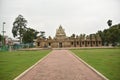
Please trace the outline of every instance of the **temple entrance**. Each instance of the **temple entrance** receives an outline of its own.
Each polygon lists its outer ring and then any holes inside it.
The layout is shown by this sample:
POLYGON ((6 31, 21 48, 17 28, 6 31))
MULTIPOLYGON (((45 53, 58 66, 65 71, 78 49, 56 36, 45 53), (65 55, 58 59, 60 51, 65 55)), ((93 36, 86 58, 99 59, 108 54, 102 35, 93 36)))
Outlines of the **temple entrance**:
POLYGON ((40 42, 37 42, 37 46, 40 46, 40 42))
POLYGON ((59 43, 59 48, 62 48, 62 42, 59 43))

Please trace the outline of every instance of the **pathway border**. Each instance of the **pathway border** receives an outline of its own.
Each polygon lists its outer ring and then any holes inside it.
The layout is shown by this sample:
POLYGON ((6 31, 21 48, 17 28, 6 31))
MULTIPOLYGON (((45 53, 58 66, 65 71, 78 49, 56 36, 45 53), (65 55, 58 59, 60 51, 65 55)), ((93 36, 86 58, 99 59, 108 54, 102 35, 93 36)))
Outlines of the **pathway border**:
POLYGON ((52 52, 53 51, 50 52, 45 56, 38 61, 27 69, 23 72, 20 74, 15 78, 12 80, 17 80, 21 77, 23 76, 34 67, 40 62, 42 61, 49 56, 52 52))
POLYGON ((102 78, 106 80, 110 80, 109 79, 99 72, 94 68, 87 63, 82 59, 76 55, 74 54, 76 53, 71 52, 73 51, 68 50, 70 53, 80 61, 83 63, 89 68, 102 78))
MULTIPOLYGON (((99 72, 94 68, 87 63, 82 59, 76 55, 74 54, 76 53, 71 52, 73 51, 68 50, 70 53, 80 61, 83 63, 89 68, 97 74, 97 75, 106 80, 110 80, 109 79, 99 72)), ((17 80, 21 77, 23 76, 34 67, 40 62, 42 61, 49 56, 52 52, 53 51, 50 52, 45 56, 38 61, 33 65, 27 69, 15 78, 12 80, 17 80)))

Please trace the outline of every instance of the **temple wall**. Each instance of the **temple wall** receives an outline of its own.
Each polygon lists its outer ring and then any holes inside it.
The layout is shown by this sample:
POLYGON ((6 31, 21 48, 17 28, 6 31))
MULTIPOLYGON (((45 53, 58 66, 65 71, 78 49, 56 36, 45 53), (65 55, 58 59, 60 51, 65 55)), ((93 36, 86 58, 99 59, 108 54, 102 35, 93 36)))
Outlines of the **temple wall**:
POLYGON ((62 41, 64 42, 58 41, 60 42, 56 41, 52 42, 46 41, 38 41, 40 42, 36 42, 36 47, 44 48, 49 46, 50 47, 54 48, 65 47, 98 47, 102 46, 102 41, 62 41))
POLYGON ((46 39, 42 38, 38 38, 36 41, 36 47, 44 48, 49 47, 54 48, 69 47, 95 47, 102 46, 102 42, 101 38, 97 35, 97 37, 95 37, 95 34, 93 34, 85 36, 86 35, 82 36, 80 36, 74 37, 76 36, 67 37, 65 33, 63 28, 62 27, 61 25, 56 31, 56 35, 53 39, 50 37, 46 39))

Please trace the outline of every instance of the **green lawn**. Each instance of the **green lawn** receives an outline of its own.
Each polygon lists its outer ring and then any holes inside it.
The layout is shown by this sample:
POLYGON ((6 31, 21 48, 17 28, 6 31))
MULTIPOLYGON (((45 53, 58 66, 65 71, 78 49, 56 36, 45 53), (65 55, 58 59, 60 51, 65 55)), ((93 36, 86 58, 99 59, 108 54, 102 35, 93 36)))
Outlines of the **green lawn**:
POLYGON ((42 58, 50 52, 50 50, 42 50, 40 51, 20 51, 6 52, 0 52, 0 80, 12 80, 21 73, 28 68, 34 64, 40 59, 42 58))
POLYGON ((89 64, 92 66, 104 75, 111 80, 120 80, 120 49, 82 49, 78 50, 72 50, 75 54, 84 60, 89 64))

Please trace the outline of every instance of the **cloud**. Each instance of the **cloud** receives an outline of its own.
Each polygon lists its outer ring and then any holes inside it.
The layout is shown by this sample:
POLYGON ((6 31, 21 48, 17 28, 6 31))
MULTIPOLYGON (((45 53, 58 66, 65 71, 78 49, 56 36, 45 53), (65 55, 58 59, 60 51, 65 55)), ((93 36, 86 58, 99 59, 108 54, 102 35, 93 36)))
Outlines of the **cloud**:
POLYGON ((120 11, 119 9, 120 5, 120 0, 0 0, 0 24, 1 22, 1 25, 4 20, 6 23, 6 35, 11 34, 10 36, 12 36, 11 29, 12 31, 12 24, 15 18, 20 14, 22 14, 28 21, 28 27, 31 27, 40 31, 41 30, 42 30, 46 31, 46 35, 49 36, 49 35, 53 36, 55 35, 55 31, 58 27, 60 24, 64 26, 62 27, 65 28, 66 34, 70 35, 73 33, 75 33, 79 35, 80 33, 84 33, 88 34, 97 32, 97 30, 102 30, 106 28, 107 28, 106 20, 111 19, 113 20, 113 24, 115 24, 119 23, 120 19, 119 17, 120 11))

